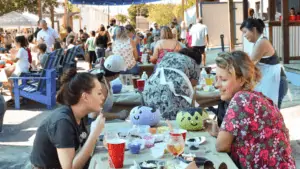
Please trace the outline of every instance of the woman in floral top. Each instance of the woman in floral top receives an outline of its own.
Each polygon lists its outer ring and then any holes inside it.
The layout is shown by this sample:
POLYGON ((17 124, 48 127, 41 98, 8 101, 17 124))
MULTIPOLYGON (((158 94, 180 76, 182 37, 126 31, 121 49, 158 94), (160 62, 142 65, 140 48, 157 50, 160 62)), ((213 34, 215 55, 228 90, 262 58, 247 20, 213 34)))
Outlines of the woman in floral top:
POLYGON ((217 141, 216 145, 217 151, 226 152, 230 152, 233 160, 239 168, 252 169, 256 168, 261 169, 295 169, 295 162, 292 156, 292 150, 289 141, 289 134, 284 122, 283 118, 279 110, 275 104, 261 93, 253 91, 254 85, 260 80, 261 75, 258 69, 249 58, 249 56, 245 53, 240 51, 236 51, 231 53, 222 53, 216 58, 217 70, 216 69, 217 78, 216 87, 220 89, 221 100, 226 101, 230 101, 227 111, 221 126, 217 135, 217 141))

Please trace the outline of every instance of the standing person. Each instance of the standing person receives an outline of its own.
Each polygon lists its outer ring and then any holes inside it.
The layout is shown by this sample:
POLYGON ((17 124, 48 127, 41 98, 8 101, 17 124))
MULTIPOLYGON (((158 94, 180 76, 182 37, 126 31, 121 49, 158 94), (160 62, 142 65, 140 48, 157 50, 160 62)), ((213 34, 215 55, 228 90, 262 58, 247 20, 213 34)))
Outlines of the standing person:
POLYGON ((192 37, 190 33, 191 27, 192 29, 192 24, 190 24, 187 30, 186 37, 186 46, 189 48, 193 47, 191 46, 192 42, 192 37))
POLYGON ((142 39, 140 35, 141 35, 140 33, 136 33, 133 26, 129 24, 125 26, 125 27, 127 34, 129 37, 130 38, 133 40, 136 45, 136 47, 139 57, 141 52, 140 49, 140 44, 142 39))
POLYGON ((127 33, 126 29, 122 26, 116 28, 116 38, 112 45, 112 50, 113 54, 122 56, 124 59, 127 67, 127 71, 122 73, 134 74, 138 74, 139 73, 138 70, 137 61, 139 58, 136 46, 136 44, 128 35, 128 31, 127 33))
POLYGON ((92 67, 92 63, 95 63, 96 61, 95 45, 94 44, 95 35, 95 31, 91 31, 91 37, 88 38, 85 44, 85 49, 89 50, 88 51, 89 57, 89 69, 93 68, 92 67))
POLYGON ((39 51, 38 60, 39 60, 39 64, 40 64, 42 68, 45 68, 46 63, 48 56, 49 58, 49 53, 46 52, 47 48, 46 44, 42 43, 39 43, 37 47, 39 51))
MULTIPOLYGON (((73 32, 71 27, 69 26, 68 25, 67 30, 68 34, 66 38, 66 46, 70 45, 69 44, 69 43, 70 40, 68 39, 72 38, 73 39, 77 39, 77 34, 74 32, 73 32)), ((75 43, 75 40, 74 41, 75 43)))
POLYGON ((153 35, 158 34, 160 35, 160 31, 159 27, 157 23, 154 23, 154 30, 153 28, 152 33, 153 35))
POLYGON ((180 36, 181 42, 185 43, 186 41, 187 28, 188 29, 186 24, 185 21, 182 21, 181 24, 181 31, 180 36))
POLYGON ((13 42, 12 37, 10 33, 10 32, 5 31, 5 33, 3 37, 4 41, 3 44, 4 42, 4 46, 7 52, 10 52, 8 51, 12 48, 12 44, 13 42))
POLYGON ((75 69, 70 69, 61 77, 61 87, 57 94, 57 102, 63 105, 53 110, 52 116, 50 116, 43 121, 37 130, 36 136, 34 141, 30 159, 33 169, 49 168, 56 169, 61 168, 65 169, 82 168, 88 168, 88 162, 94 149, 100 134, 104 130, 105 120, 101 112, 105 99, 106 99, 105 94, 106 91, 104 82, 99 82, 99 80, 103 80, 103 77, 98 77, 89 73, 77 73, 75 69), (95 129, 89 133, 86 128, 83 119, 91 112, 100 112, 100 113, 95 122, 95 129))
POLYGON ((205 67, 206 65, 206 56, 205 49, 209 42, 208 39, 208 33, 207 26, 203 24, 202 23, 202 18, 197 18, 197 23, 191 27, 190 32, 189 32, 192 37, 192 42, 191 46, 197 51, 200 52, 200 53, 202 57, 202 63, 205 67))
POLYGON ((35 29, 34 36, 36 40, 37 38, 37 36, 38 32, 43 28, 40 28, 40 24, 38 23, 41 21, 38 21, 37 24, 36 31, 35 29))
POLYGON ((172 22, 172 25, 173 23, 177 31, 177 40, 180 41, 180 36, 181 28, 179 24, 178 23, 177 19, 175 17, 172 22))
POLYGON ((221 100, 229 102, 229 105, 222 123, 219 130, 216 124, 213 132, 209 131, 213 136, 217 136, 216 145, 216 150, 220 152, 229 152, 231 157, 239 169, 296 169, 295 161, 292 155, 292 149, 290 144, 289 133, 288 129, 285 124, 283 117, 280 111, 270 99, 266 97, 261 93, 253 90, 256 84, 260 81, 261 75, 259 70, 247 54, 241 51, 235 51, 233 52, 224 52, 219 54, 216 59, 216 78, 217 80, 215 85, 220 91, 221 100))
POLYGON ((178 40, 178 32, 176 27, 174 26, 176 26, 174 22, 172 22, 171 25, 171 30, 173 35, 173 39, 178 40))
POLYGON ((248 11, 248 18, 254 18, 254 15, 255 13, 253 8, 249 8, 248 11))
POLYGON ((96 54, 97 58, 104 57, 105 57, 105 51, 107 48, 108 43, 110 42, 110 38, 109 34, 105 29, 104 25, 102 24, 101 24, 100 28, 100 32, 99 30, 97 37, 94 40, 94 45, 96 46, 95 51, 96 49, 96 54))
POLYGON ((40 43, 45 43, 47 46, 47 51, 50 52, 52 51, 55 41, 59 41, 59 36, 56 30, 52 29, 52 28, 47 26, 47 22, 45 20, 41 20, 40 23, 40 27, 43 29, 39 31, 37 35, 37 41, 40 43))
POLYGON ((264 22, 260 19, 253 19, 249 18, 242 23, 240 29, 243 33, 244 37, 250 42, 254 43, 254 47, 250 56, 251 60, 259 67, 262 73, 262 78, 260 82, 256 86, 255 90, 261 92, 266 96, 270 98, 281 109, 281 104, 284 97, 287 93, 288 88, 288 84, 286 76, 284 71, 280 63, 280 59, 270 41, 263 35, 263 31, 265 27, 264 22))
POLYGON ((109 35, 110 33, 110 38, 112 42, 116 39, 116 31, 115 30, 117 26, 116 23, 116 19, 112 18, 110 21, 110 26, 109 24, 110 28, 108 29, 109 35))

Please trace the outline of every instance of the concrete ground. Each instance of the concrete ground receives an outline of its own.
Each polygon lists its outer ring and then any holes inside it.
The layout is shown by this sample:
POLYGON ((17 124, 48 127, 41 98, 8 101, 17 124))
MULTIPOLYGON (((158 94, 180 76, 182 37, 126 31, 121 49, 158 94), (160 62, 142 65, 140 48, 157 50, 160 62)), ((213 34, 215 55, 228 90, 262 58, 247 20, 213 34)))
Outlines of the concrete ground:
MULTIPOLYGON (((31 150, 34 137, 36 130, 39 125, 47 116, 51 115, 51 111, 48 111, 45 106, 38 103, 32 102, 28 102, 28 104, 24 106, 21 106, 21 110, 16 110, 13 108, 9 108, 6 113, 4 119, 4 124, 3 131, 0 135, 0 169, 30 169, 29 157, 31 150)), ((289 84, 290 92, 291 94, 290 99, 287 95, 284 99, 282 112, 286 124, 289 129, 290 133, 291 144, 293 149, 293 154, 296 160, 297 165, 299 169, 300 169, 300 132, 298 131, 300 119, 300 86, 296 86, 292 84, 289 84)), ((217 50, 208 51, 207 59, 207 63, 209 64, 213 63, 216 55, 219 51, 217 50)), ((85 68, 87 65, 79 61, 79 66, 85 68)), ((7 96, 6 99, 10 99, 7 96)))

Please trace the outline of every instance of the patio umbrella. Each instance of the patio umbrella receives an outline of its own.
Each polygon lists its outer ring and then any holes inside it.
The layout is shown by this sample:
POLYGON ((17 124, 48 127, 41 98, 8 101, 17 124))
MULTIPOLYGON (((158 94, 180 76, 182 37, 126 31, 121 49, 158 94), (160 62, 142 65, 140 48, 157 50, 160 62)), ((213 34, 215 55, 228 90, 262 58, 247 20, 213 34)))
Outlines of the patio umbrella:
POLYGON ((0 16, 0 27, 27 27, 36 26, 37 24, 37 20, 33 19, 33 18, 22 14, 14 11, 0 16))
POLYGON ((95 5, 124 5, 139 4, 151 2, 161 1, 159 0, 68 0, 73 4, 78 4, 95 5))

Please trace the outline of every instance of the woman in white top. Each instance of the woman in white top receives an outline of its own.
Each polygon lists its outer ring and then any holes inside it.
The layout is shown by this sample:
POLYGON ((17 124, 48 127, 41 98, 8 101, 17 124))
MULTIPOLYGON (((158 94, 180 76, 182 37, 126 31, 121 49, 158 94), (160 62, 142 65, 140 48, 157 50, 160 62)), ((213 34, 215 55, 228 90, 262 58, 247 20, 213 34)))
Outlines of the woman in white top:
POLYGON ((187 27, 185 21, 182 21, 181 24, 181 33, 180 34, 181 42, 185 43, 185 41, 187 33, 187 27))
POLYGON ((139 72, 136 72, 137 66, 137 60, 139 59, 138 54, 136 47, 136 43, 129 37, 124 27, 122 26, 115 28, 116 39, 114 41, 112 46, 112 50, 113 54, 122 56, 124 59, 127 66, 127 70, 126 73, 129 74, 136 74, 139 72))
MULTIPOLYGON (((15 39, 16 51, 18 52, 12 52, 15 50, 12 50, 11 54, 11 58, 8 60, 10 60, 15 63, 15 64, 5 69, 5 72, 8 78, 11 77, 15 77, 20 76, 24 71, 24 73, 29 72, 29 69, 30 65, 28 59, 28 52, 26 49, 28 42, 27 44, 27 39, 23 36, 17 36, 15 39)), ((12 87, 12 81, 10 81, 10 84, 9 89, 11 93, 12 98, 13 98, 12 87)))
POLYGON ((254 43, 253 51, 250 56, 251 60, 259 67, 262 73, 262 78, 259 84, 257 84, 255 90, 261 92, 268 97, 280 108, 283 99, 286 94, 288 89, 288 85, 285 73, 280 63, 280 60, 274 48, 268 39, 264 37, 263 32, 265 25, 263 21, 260 19, 249 18, 243 22, 240 28, 244 35, 246 39, 250 42, 254 43))

